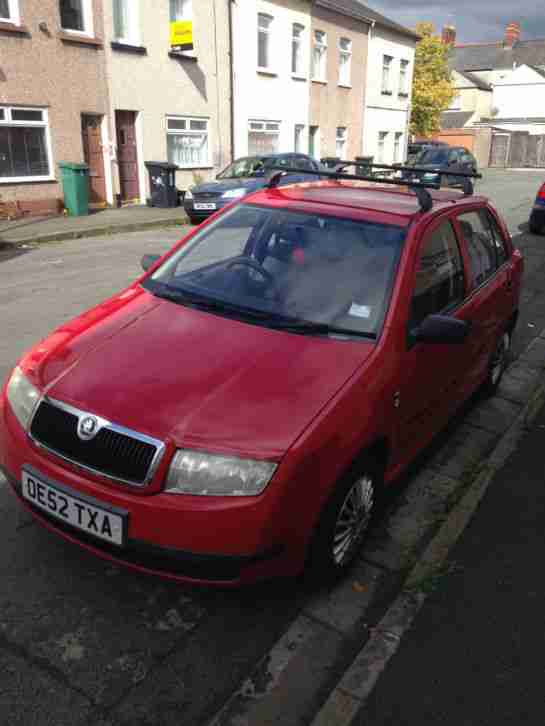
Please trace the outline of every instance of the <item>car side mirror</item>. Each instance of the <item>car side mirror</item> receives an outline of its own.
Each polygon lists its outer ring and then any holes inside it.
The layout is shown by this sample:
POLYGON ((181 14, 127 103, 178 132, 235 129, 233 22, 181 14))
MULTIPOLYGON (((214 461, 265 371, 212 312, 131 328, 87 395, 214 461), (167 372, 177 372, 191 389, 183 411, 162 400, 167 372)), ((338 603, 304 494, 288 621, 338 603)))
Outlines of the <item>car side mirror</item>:
POLYGON ((429 344, 462 344, 467 338, 471 325, 467 322, 450 316, 440 315, 430 315, 424 319, 420 325, 414 332, 414 341, 429 344))
POLYGON ((144 271, 147 271, 160 259, 161 255, 155 254, 146 254, 141 259, 141 266, 144 271))

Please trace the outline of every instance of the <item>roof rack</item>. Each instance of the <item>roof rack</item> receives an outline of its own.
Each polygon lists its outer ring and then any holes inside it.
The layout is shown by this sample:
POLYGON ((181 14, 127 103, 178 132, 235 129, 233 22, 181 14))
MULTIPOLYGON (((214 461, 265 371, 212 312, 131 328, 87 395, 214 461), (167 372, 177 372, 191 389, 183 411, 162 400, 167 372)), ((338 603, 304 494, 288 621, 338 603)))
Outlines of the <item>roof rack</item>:
MULTIPOLYGON (((269 188, 274 188, 278 186, 281 178, 287 174, 306 175, 314 175, 321 178, 328 178, 338 180, 354 180, 371 182, 399 186, 409 187, 416 194, 421 210, 426 213, 433 207, 433 200, 427 189, 440 189, 440 182, 408 182, 402 179, 380 178, 376 176, 366 175, 349 174, 342 171, 326 171, 304 170, 287 167, 270 165, 266 168, 274 172, 268 178, 266 186, 269 188)), ((344 166, 353 165, 362 166, 357 162, 340 162, 338 166, 342 169, 344 166)))

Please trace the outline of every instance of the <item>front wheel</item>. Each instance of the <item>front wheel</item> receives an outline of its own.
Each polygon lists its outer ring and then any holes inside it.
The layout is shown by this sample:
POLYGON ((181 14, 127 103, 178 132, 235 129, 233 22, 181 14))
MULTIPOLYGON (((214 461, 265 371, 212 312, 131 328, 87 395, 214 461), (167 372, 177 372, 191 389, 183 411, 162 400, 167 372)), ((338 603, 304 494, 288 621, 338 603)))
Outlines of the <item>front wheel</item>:
POLYGON ((312 576, 321 580, 330 580, 343 574, 350 566, 359 552, 375 513, 381 477, 371 466, 366 466, 347 476, 341 481, 323 510, 311 544, 308 569, 312 576))
POLYGON ((499 387, 504 372, 507 366, 511 343, 511 334, 505 330, 499 338, 493 353, 490 359, 487 376, 483 388, 486 395, 494 395, 499 387))

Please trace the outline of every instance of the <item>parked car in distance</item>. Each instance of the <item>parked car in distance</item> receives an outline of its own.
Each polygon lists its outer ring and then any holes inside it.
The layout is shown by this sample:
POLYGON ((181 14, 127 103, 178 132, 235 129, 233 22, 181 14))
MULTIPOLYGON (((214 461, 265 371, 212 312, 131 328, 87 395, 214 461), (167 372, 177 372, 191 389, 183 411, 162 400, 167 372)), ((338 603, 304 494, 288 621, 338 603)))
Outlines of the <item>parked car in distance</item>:
POLYGON ((407 162, 410 163, 414 161, 423 151, 439 147, 448 146, 445 142, 443 142, 432 140, 425 140, 419 141, 412 142, 408 144, 407 158, 407 162))
POLYGON ((286 184, 304 181, 308 179, 316 181, 316 176, 305 176, 304 171, 316 171, 321 168, 319 163, 311 157, 303 154, 295 153, 276 154, 251 156, 238 159, 232 163, 216 177, 216 181, 208 182, 191 187, 186 193, 184 199, 184 208, 193 224, 199 223, 233 201, 241 198, 265 186, 268 173, 267 169, 271 166, 284 166, 300 170, 298 174, 291 174, 283 179, 282 183, 286 184))
POLYGON ((448 173, 442 175, 437 172, 448 172, 477 173, 478 169, 477 162, 473 154, 463 147, 440 146, 423 150, 409 166, 415 166, 415 172, 405 171, 400 174, 405 181, 441 182, 443 186, 459 187, 463 181, 457 176, 449 177, 448 173))
POLYGON ((537 194, 535 201, 529 220, 529 229, 532 234, 543 234, 545 231, 545 182, 540 188, 537 194))
POLYGON ((62 538, 116 564, 177 580, 235 585, 277 576, 294 576, 306 568, 323 578, 341 575, 357 556, 380 496, 478 388, 493 394, 499 385, 518 316, 523 261, 498 213, 485 198, 449 190, 419 191, 419 198, 405 187, 340 179, 277 187, 277 179, 191 232, 162 257, 149 255, 142 261, 146 272, 128 288, 56 330, 22 357, 0 392, 0 466, 17 497, 38 522, 62 538))

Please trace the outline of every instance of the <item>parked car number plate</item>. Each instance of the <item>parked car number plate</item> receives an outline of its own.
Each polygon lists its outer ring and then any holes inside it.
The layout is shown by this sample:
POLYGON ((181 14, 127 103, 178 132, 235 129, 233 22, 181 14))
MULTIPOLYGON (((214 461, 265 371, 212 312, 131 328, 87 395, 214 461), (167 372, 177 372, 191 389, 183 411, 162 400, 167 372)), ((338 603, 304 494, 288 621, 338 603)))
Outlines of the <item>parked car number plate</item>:
POLYGON ((194 203, 194 209, 197 210, 208 211, 217 209, 216 208, 216 204, 214 203, 196 203, 198 202, 194 203))
POLYGON ((124 545, 124 518, 119 515, 88 503, 84 500, 72 496, 41 480, 33 474, 23 470, 22 475, 22 494, 24 498, 53 517, 66 522, 76 528, 107 542, 119 545, 124 545))

